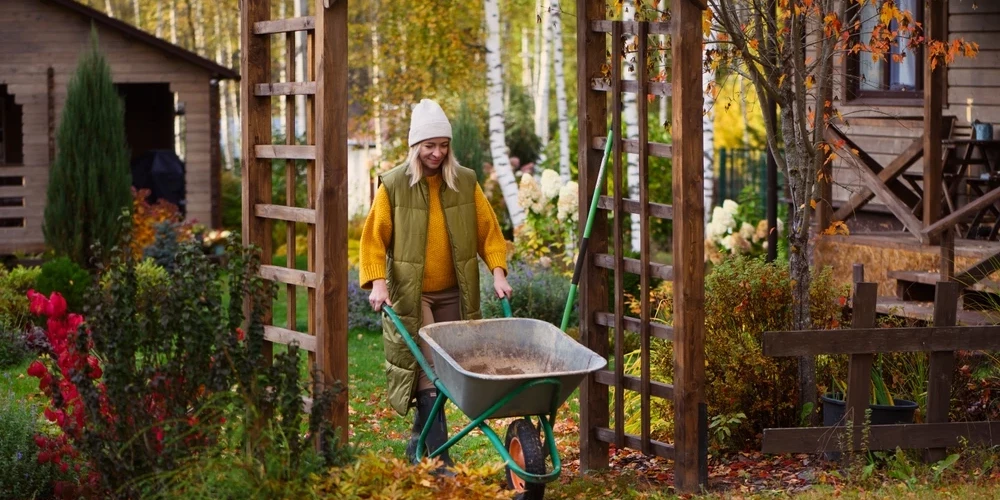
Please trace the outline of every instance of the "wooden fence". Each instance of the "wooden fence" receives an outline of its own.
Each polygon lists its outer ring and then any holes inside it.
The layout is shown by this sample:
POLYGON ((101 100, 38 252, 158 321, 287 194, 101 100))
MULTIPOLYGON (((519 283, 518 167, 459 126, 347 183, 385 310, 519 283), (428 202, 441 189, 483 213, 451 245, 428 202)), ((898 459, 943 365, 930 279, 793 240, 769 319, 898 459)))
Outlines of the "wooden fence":
POLYGON ((926 449, 925 458, 930 462, 944 458, 945 448, 965 443, 990 445, 1000 444, 1000 422, 949 422, 950 397, 957 350, 1000 350, 1000 326, 974 327, 955 327, 958 299, 962 286, 952 281, 938 282, 935 295, 934 325, 930 327, 904 328, 875 328, 877 284, 863 282, 863 267, 856 264, 852 326, 847 330, 765 332, 763 352, 768 356, 813 356, 823 354, 850 354, 845 417, 836 427, 820 427, 765 429, 762 450, 767 453, 844 451, 910 449, 926 449), (892 352, 929 352, 929 372, 926 410, 922 424, 865 425, 864 416, 869 402, 874 354, 892 352))

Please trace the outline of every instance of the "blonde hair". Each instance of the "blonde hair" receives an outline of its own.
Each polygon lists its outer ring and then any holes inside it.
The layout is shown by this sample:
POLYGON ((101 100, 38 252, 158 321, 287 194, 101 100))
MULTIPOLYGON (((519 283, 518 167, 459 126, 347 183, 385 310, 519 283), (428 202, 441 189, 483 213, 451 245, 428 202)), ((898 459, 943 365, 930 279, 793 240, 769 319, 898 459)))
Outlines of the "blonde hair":
MULTIPOLYGON (((415 185, 423 178, 423 165, 419 157, 420 142, 410 148, 406 161, 407 167, 407 172, 410 178, 410 187, 415 185)), ((461 167, 450 148, 448 153, 441 164, 441 173, 444 183, 452 190, 457 191, 456 183, 458 168, 461 167)))

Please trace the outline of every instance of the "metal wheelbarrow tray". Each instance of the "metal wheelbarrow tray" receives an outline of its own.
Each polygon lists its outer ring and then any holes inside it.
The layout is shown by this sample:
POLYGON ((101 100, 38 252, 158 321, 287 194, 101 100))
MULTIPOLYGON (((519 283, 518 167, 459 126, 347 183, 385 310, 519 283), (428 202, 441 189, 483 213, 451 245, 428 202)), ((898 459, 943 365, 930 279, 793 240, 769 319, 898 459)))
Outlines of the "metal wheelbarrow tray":
POLYGON ((587 374, 603 368, 607 361, 580 344, 552 324, 540 320, 521 318, 494 319, 437 323, 420 328, 419 334, 431 348, 435 373, 447 389, 454 404, 470 417, 481 416, 497 402, 523 385, 529 385, 486 418, 538 415, 545 415, 563 404, 587 374), (529 384, 543 379, 557 379, 559 384, 529 384))

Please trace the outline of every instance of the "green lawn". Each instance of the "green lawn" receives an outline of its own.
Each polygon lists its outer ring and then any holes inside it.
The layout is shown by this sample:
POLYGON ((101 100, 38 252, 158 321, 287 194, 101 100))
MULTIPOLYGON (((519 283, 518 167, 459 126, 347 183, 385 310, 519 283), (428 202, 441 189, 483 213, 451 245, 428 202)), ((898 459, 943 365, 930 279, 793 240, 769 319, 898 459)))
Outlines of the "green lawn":
POLYGON ((20 364, 0 371, 0 392, 4 392, 9 391, 13 393, 16 399, 31 402, 36 400, 42 395, 38 389, 39 379, 27 375, 27 369, 31 361, 25 361, 20 364))

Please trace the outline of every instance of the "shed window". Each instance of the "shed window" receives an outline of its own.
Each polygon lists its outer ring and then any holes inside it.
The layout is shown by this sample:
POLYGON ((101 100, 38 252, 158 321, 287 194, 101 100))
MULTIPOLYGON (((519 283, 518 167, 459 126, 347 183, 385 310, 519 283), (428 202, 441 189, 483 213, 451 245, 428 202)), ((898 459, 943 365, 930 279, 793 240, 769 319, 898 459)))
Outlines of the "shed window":
POLYGON ((22 106, 15 103, 14 95, 8 93, 7 85, 0 85, 0 165, 19 165, 23 164, 22 106))

